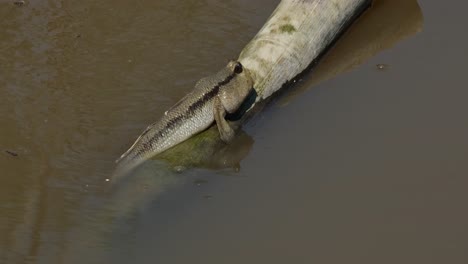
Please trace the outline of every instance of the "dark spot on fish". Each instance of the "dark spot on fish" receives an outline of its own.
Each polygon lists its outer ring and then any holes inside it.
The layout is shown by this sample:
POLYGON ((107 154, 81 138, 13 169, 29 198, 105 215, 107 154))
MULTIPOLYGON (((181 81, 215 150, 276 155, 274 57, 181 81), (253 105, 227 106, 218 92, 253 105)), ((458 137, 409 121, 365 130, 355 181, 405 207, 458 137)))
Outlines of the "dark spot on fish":
POLYGON ((6 150, 5 151, 6 153, 12 156, 17 157, 18 155, 18 154, 12 151, 6 150))
POLYGON ((149 141, 144 143, 143 144, 143 149, 146 150, 150 150, 151 148, 151 141, 149 141))

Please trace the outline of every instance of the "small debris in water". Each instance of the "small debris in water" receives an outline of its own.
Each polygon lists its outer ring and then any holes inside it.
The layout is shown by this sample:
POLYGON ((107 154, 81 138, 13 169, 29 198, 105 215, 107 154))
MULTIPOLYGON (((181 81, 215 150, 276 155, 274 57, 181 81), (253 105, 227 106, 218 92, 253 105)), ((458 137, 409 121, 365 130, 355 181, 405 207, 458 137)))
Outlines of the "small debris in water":
POLYGON ((17 153, 12 151, 6 150, 5 151, 6 153, 12 156, 16 157, 19 155, 17 153))
POLYGON ((207 199, 211 199, 214 197, 211 195, 204 195, 203 198, 207 199))
POLYGON ((239 163, 235 164, 235 166, 233 168, 233 169, 235 173, 239 173, 240 171, 240 164, 239 163))
POLYGON ((300 78, 296 79, 294 79, 293 78, 292 83, 297 83, 302 81, 302 79, 300 78))
POLYGON ((376 66, 378 70, 384 70, 388 69, 389 65, 387 64, 377 64, 376 66))
POLYGON ((105 181, 108 182, 111 180, 108 178, 106 178, 105 181))
POLYGON ((15 5, 19 7, 23 6, 25 3, 25 1, 23 0, 16 0, 12 3, 15 5))
POLYGON ((177 173, 181 173, 184 172, 187 168, 184 166, 179 165, 174 167, 173 166, 173 170, 177 173))
POLYGON ((201 186, 203 184, 209 183, 207 182, 209 181, 202 179, 196 179, 195 181, 194 179, 194 184, 197 186, 201 186))

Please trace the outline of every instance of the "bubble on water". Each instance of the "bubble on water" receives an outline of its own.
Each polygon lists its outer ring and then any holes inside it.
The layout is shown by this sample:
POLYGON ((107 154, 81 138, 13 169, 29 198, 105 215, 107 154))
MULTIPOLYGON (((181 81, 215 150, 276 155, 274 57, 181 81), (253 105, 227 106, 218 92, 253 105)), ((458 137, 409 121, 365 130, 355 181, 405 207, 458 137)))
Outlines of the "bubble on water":
POLYGON ((377 64, 376 66, 378 70, 385 70, 390 66, 387 64, 377 64))
POLYGON ((187 168, 184 166, 179 165, 174 167, 173 166, 173 170, 177 173, 181 173, 184 172, 187 168))

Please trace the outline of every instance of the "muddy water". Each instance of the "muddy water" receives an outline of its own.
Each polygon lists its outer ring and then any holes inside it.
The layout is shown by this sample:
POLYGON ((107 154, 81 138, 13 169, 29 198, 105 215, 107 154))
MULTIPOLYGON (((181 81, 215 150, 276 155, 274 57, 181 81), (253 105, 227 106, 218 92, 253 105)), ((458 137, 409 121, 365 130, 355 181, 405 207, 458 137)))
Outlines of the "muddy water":
POLYGON ((350 263, 468 263, 468 214, 467 210, 468 140, 466 69, 468 39, 464 33, 466 3, 457 0, 443 6, 437 1, 381 1, 351 29, 324 60, 321 67, 275 101, 243 128, 251 139, 243 142, 248 151, 240 164, 240 170, 230 168, 214 170, 192 169, 177 174, 157 161, 141 176, 110 189, 104 180, 113 168, 113 162, 142 130, 188 91, 196 80, 220 68, 230 58, 234 58, 269 16, 278 1, 54 1, 36 0, 19 7, 2 0, 0 6, 0 263, 350 263))

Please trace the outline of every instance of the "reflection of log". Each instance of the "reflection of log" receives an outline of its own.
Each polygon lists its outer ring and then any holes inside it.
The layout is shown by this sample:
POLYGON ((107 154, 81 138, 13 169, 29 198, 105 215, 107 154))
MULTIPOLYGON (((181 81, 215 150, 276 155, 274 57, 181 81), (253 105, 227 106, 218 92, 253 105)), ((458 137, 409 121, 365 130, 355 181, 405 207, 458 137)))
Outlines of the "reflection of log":
MULTIPOLYGON (((257 93, 256 102, 263 101, 299 74, 320 57, 327 48, 332 44, 348 25, 364 11, 371 1, 367 0, 309 0, 305 1, 293 0, 283 0, 278 6, 264 26, 254 38, 243 50, 239 58, 245 68, 249 69, 254 77, 254 87, 257 93)), ((189 140, 159 155, 163 159, 175 162, 183 161, 191 165, 211 159, 214 152, 211 147, 219 146, 220 142, 216 130, 212 128, 193 137, 189 140)))
POLYGON ((353 68, 363 63, 372 56, 381 51, 392 47, 401 40, 417 33, 422 29, 423 21, 423 17, 419 6, 416 0, 375 0, 370 10, 364 14, 336 44, 330 51, 321 61, 313 71, 311 78, 307 81, 307 85, 300 86, 303 89, 295 89, 288 94, 284 101, 288 101, 293 97, 301 93, 303 90, 353 68))

